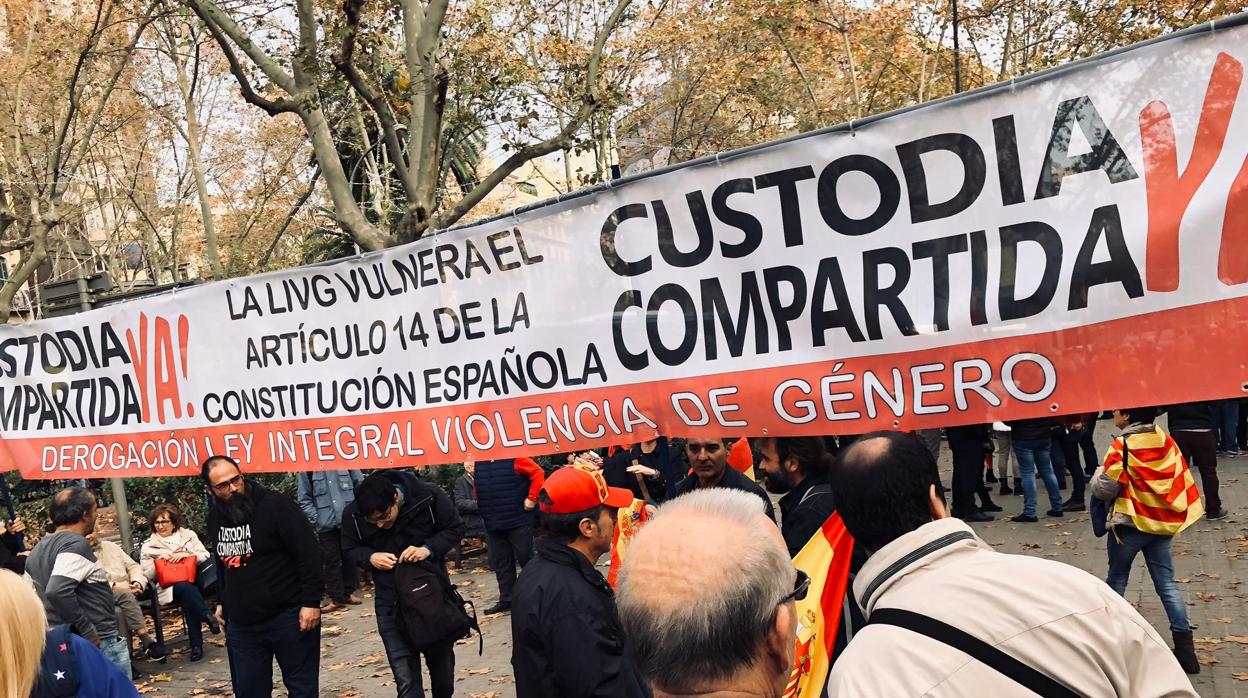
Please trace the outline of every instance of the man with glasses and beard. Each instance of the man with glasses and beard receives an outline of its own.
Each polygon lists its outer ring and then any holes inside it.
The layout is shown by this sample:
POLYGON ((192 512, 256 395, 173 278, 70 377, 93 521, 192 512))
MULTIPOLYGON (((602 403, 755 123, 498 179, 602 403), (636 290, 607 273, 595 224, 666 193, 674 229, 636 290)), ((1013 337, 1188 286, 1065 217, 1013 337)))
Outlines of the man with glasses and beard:
POLYGON ((764 502, 766 514, 774 523, 775 519, 774 509, 770 499, 764 490, 739 471, 728 467, 728 461, 730 440, 715 438, 691 438, 686 441, 684 451, 693 472, 676 486, 676 494, 681 495, 698 490, 719 487, 745 491, 756 495, 764 502))
POLYGON ((235 460, 224 456, 212 456, 203 463, 201 475, 214 503, 207 515, 207 545, 220 562, 222 588, 216 618, 225 628, 234 693, 238 698, 269 697, 273 690, 272 664, 275 658, 281 670, 283 681, 291 698, 315 698, 319 693, 320 607, 324 584, 319 542, 311 525, 294 500, 244 478, 235 460))

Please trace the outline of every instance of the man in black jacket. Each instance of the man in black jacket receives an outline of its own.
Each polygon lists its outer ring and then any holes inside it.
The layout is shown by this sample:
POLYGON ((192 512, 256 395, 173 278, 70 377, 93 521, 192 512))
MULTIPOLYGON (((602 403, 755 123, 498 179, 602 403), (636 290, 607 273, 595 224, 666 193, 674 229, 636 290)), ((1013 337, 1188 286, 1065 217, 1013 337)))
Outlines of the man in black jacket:
POLYGON ((559 469, 547 479, 538 497, 543 526, 553 537, 539 541, 536 557, 523 570, 514 589, 512 613, 513 664, 517 698, 635 698, 649 695, 625 650, 624 635, 617 616, 613 591, 594 566, 599 558, 610 550, 618 509, 633 502, 631 491, 608 486, 600 470, 579 463, 559 469))
POLYGON ((216 502, 207 514, 206 535, 209 550, 219 559, 222 604, 217 605, 216 618, 225 628, 234 694, 239 698, 266 697, 272 694, 272 664, 276 657, 290 698, 314 698, 319 695, 320 601, 325 588, 319 540, 305 515, 292 499, 244 478, 236 461, 226 456, 212 456, 203 463, 201 476, 216 502))
MULTIPOLYGON (((381 471, 371 475, 355 488, 355 501, 348 505, 343 516, 343 536, 344 556, 352 565, 372 567, 375 586, 375 606, 378 628, 395 681, 398 698, 424 696, 419 653, 412 648, 405 636, 394 572, 398 565, 429 559, 439 563, 445 573, 445 557, 462 537, 463 523, 450 497, 437 486, 423 482, 412 473, 400 471, 381 471)), ((429 670, 433 698, 449 698, 453 695, 455 659, 452 642, 444 647, 423 652, 429 670)))
POLYGON ((475 462, 470 460, 464 463, 465 473, 456 479, 453 488, 454 502, 464 524, 463 536, 478 538, 485 540, 486 533, 483 519, 479 512, 479 504, 475 480, 475 462))
POLYGON ((729 444, 727 440, 715 438, 689 438, 685 444, 685 454, 694 472, 677 485, 676 495, 684 494, 700 489, 719 487, 742 490, 754 494, 763 500, 767 516, 775 522, 775 512, 771 501, 764 490, 740 472, 728 466, 729 444))

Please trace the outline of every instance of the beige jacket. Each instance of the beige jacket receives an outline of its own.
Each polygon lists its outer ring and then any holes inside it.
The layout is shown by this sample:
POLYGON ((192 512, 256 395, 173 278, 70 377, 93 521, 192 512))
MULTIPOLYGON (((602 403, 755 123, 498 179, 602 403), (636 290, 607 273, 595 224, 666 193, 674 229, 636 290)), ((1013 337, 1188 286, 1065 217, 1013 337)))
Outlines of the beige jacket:
POLYGON ((92 549, 98 561, 104 569, 109 579, 110 585, 126 584, 136 582, 145 587, 149 581, 149 577, 145 574, 141 565, 133 560, 119 545, 110 541, 97 539, 92 549))
MULTIPOLYGON (((1198 696, 1168 646, 1144 618, 1100 580, 1072 566, 1046 559, 995 552, 960 519, 949 518, 931 522, 889 544, 869 557, 852 585, 868 619, 877 608, 897 608, 925 614, 975 636, 1086 696, 1148 698, 1198 696)), ((961 652, 935 640, 895 626, 869 624, 857 634, 833 666, 828 685, 828 696, 935 697, 990 696, 997 698, 1034 695, 1017 682, 961 652)))
MULTIPOLYGON (((194 531, 187 528, 180 528, 172 534, 166 537, 155 534, 142 544, 140 556, 143 569, 151 580, 156 581, 155 560, 171 553, 182 552, 194 555, 199 564, 209 559, 210 555, 194 531)), ((158 603, 165 605, 172 602, 172 588, 161 588, 158 603)))

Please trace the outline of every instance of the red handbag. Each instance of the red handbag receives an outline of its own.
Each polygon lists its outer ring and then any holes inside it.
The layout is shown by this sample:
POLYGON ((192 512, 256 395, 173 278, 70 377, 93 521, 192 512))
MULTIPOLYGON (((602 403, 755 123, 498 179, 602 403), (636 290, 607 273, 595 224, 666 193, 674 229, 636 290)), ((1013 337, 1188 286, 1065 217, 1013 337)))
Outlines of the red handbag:
POLYGON ((156 575, 159 586, 167 588, 182 582, 194 583, 196 578, 197 562, 195 556, 191 555, 177 562, 160 559, 155 560, 156 575))

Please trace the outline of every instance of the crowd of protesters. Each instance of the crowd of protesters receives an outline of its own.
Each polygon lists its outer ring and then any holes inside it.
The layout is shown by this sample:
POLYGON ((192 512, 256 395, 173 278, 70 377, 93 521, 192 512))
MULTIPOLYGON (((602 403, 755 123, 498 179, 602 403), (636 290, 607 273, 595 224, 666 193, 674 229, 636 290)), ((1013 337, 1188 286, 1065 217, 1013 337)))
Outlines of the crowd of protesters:
POLYGON ((659 696, 726 693, 780 695, 788 682, 798 622, 792 602, 804 598, 810 571, 795 569, 792 560, 837 511, 854 541, 850 579, 835 643, 828 695, 963 695, 1024 688, 1043 695, 1195 696, 1185 675, 1200 672, 1184 601, 1175 581, 1171 542, 1197 519, 1226 516, 1219 490, 1218 458, 1240 454, 1238 411, 1226 402, 1112 410, 1113 445, 1099 458, 1092 440, 1101 416, 1095 413, 951 427, 942 430, 954 463, 948 499, 936 467, 942 431, 882 432, 853 437, 688 438, 678 445, 665 438, 551 458, 552 474, 528 457, 466 463, 452 495, 410 471, 318 471, 298 474, 295 500, 244 476, 242 464, 221 455, 207 459, 200 474, 211 505, 202 540, 170 505, 154 508, 138 560, 95 533, 98 504, 91 490, 70 486, 50 499, 48 531, 29 552, 22 550, 23 521, 3 522, 0 537, 0 685, 6 696, 59 695, 132 696, 132 636, 148 659, 163 660, 169 652, 149 631, 141 604, 181 606, 193 662, 203 658, 203 631, 225 634, 234 693, 241 698, 272 695, 274 661, 291 698, 315 697, 319 691, 321 613, 360 603, 361 572, 372 578, 377 628, 400 698, 425 695, 422 656, 434 698, 454 695, 456 642, 475 626, 447 573, 446 562, 465 535, 484 539, 499 595, 484 614, 511 613, 512 659, 518 697, 659 696), (993 483, 998 497, 1021 496, 1015 524, 1040 521, 1039 486, 1047 498, 1046 519, 1087 510, 1105 543, 1110 568, 1104 582, 1056 561, 994 552, 969 527, 1004 511, 1010 500, 992 500, 993 483), (1141 553, 1169 620, 1172 647, 1122 598, 1135 560, 1141 553), (620 516, 638 501, 645 503, 645 522, 632 537, 614 590, 596 567, 621 531, 620 516), (1000 579, 1028 579, 1027 585, 1002 587, 1000 579), (1168 433, 1155 421, 1168 414, 1168 433))

